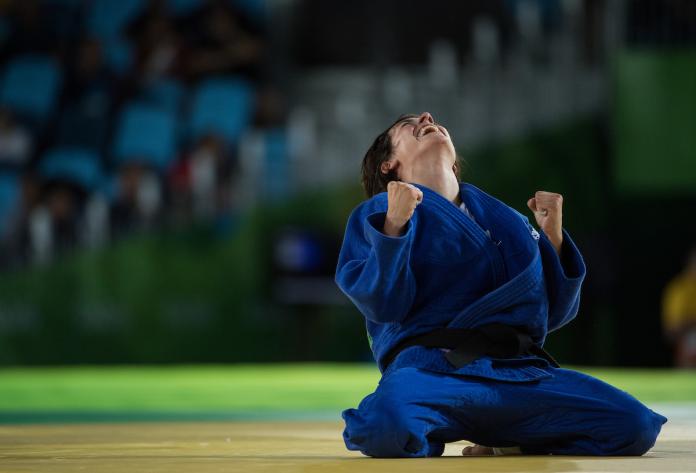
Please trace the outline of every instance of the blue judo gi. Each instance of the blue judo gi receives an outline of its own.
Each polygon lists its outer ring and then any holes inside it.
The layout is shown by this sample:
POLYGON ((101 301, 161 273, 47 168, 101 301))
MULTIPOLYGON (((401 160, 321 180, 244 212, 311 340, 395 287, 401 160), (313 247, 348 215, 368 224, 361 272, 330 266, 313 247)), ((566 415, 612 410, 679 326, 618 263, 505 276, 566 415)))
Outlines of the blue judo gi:
POLYGON ((469 329, 495 322, 524 327, 535 343, 542 346, 547 334, 571 321, 578 311, 581 286, 586 270, 582 256, 566 231, 559 256, 545 235, 532 227, 525 216, 469 183, 460 183, 460 196, 473 218, 439 194, 420 184, 424 199, 416 209, 402 236, 392 238, 382 233, 387 207, 387 193, 381 193, 360 204, 349 217, 336 271, 336 283, 364 315, 370 346, 382 374, 377 390, 363 399, 358 408, 342 412, 346 425, 343 436, 347 448, 373 457, 417 457, 441 455, 447 442, 465 440, 491 447, 517 446, 525 453, 583 455, 641 455, 652 447, 666 418, 647 408, 629 394, 587 375, 551 366, 547 360, 526 354, 509 359, 481 357, 457 369, 446 360, 443 349, 414 346, 405 349, 386 367, 385 359, 390 350, 405 339, 444 327, 469 329))

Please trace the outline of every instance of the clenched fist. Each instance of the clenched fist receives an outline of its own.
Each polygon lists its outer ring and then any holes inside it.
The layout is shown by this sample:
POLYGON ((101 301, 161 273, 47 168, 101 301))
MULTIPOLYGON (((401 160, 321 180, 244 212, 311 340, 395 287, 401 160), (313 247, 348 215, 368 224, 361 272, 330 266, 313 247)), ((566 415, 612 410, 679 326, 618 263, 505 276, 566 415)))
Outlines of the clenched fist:
POLYGON ((562 226, 562 210, 563 198, 560 194, 542 191, 537 191, 534 197, 528 200, 527 205, 533 211, 537 223, 554 247, 557 253, 560 254, 561 247, 563 239, 562 226))
POLYGON ((399 236, 412 216, 417 205, 422 201, 423 197, 421 190, 410 184, 399 181, 392 181, 387 184, 388 202, 388 209, 384 225, 384 233, 390 236, 399 236))

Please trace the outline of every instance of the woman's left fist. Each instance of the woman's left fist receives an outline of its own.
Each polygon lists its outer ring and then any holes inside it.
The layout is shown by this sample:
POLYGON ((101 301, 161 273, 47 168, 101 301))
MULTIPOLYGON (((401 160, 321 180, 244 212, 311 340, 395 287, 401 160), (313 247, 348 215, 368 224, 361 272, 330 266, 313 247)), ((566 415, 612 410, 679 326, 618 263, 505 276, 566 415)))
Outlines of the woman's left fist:
POLYGON ((527 205, 534 213, 535 218, 538 225, 548 238, 556 250, 556 252, 560 254, 561 245, 563 240, 562 225, 562 209, 563 199, 562 195, 555 193, 543 191, 537 191, 534 197, 528 200, 527 205))

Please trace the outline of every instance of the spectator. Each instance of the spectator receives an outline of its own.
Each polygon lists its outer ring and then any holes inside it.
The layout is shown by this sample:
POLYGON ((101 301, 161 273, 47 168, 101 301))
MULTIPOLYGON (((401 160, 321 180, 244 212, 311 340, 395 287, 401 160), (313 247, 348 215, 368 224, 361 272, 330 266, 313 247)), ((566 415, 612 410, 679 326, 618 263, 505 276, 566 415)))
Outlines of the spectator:
POLYGON ((148 84, 165 77, 178 77, 181 73, 181 65, 184 46, 182 39, 178 33, 175 22, 168 12, 166 2, 159 0, 150 1, 149 6, 139 18, 129 27, 129 36, 135 41, 137 48, 137 80, 141 85, 148 84))
POLYGON ((15 121, 12 113, 8 110, 0 109, 0 165, 9 165, 13 167, 21 167, 28 162, 34 145, 32 137, 28 130, 15 121))
POLYGON ((98 108, 99 112, 103 111, 110 102, 114 78, 104 60, 102 45, 98 39, 87 38, 82 40, 78 47, 76 58, 71 68, 66 91, 67 99, 73 101, 84 102, 81 106, 87 109, 93 109, 98 108))
POLYGON ((191 215, 197 220, 211 220, 229 211, 231 202, 231 188, 236 168, 236 160, 222 138, 214 134, 208 134, 200 139, 189 155, 174 167, 170 176, 170 184, 175 201, 174 205, 177 209, 176 214, 181 215, 191 215))
POLYGON ((160 179, 156 172, 146 166, 134 161, 122 166, 119 172, 116 199, 111 209, 111 224, 112 232, 117 236, 139 229, 151 227, 160 218, 162 199, 162 192, 160 179))
POLYGON ((42 202, 32 210, 28 220, 28 233, 32 259, 38 263, 48 262, 56 254, 76 248, 81 242, 79 237, 81 212, 85 200, 86 194, 82 189, 68 183, 60 181, 44 182, 42 202))
POLYGON ((106 140, 110 119, 121 94, 116 78, 105 63, 102 45, 98 39, 84 39, 78 46, 76 57, 69 73, 65 95, 67 104, 59 125, 59 142, 64 145, 85 146, 92 149, 101 150, 106 140))
POLYGON ((15 210, 11 214, 7 215, 0 244, 0 266, 5 267, 14 267, 24 264, 29 258, 29 218, 35 208, 40 204, 40 186, 38 180, 32 172, 25 172, 20 178, 19 198, 15 210))
POLYGON ((260 73, 259 68, 264 45, 261 34, 238 12, 234 10, 228 1, 218 0, 212 1, 197 12, 189 20, 192 24, 192 36, 190 41, 192 48, 187 61, 187 69, 189 77, 194 80, 210 74, 244 74, 250 77, 258 78, 260 73))
POLYGON ((286 120, 286 104, 280 90, 271 83, 259 88, 256 98, 256 107, 254 121, 255 128, 268 129, 284 126, 286 120))
POLYGON ((178 61, 180 54, 180 42, 174 26, 171 21, 165 20, 156 20, 149 23, 143 39, 139 45, 139 58, 138 65, 142 83, 150 83, 160 78, 171 76, 176 76, 178 72, 178 61))
POLYGON ((668 284, 663 292, 662 310, 663 326, 666 336, 674 345, 674 362, 676 366, 684 368, 696 368, 696 245, 690 250, 685 269, 668 284))

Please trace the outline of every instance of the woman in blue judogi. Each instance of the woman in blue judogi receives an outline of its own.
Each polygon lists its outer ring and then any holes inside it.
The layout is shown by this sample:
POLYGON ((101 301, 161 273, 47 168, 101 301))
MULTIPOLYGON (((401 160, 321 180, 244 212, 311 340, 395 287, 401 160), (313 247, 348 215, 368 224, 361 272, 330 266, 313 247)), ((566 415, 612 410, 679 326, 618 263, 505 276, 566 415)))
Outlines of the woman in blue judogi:
POLYGON ((527 203, 541 231, 537 232, 525 216, 470 184, 459 182, 456 154, 447 130, 425 114, 403 116, 376 139, 363 160, 362 181, 369 199, 358 206, 349 218, 336 272, 336 282, 365 316, 369 342, 383 376, 375 392, 363 399, 358 408, 344 411, 346 447, 374 457, 417 457, 441 455, 447 442, 467 440, 477 445, 464 449, 463 454, 524 453, 582 455, 642 455, 652 447, 666 418, 650 410, 630 395, 588 375, 560 368, 542 348, 547 333, 563 326, 577 314, 585 266, 578 249, 562 225, 562 196, 539 190, 527 203))

